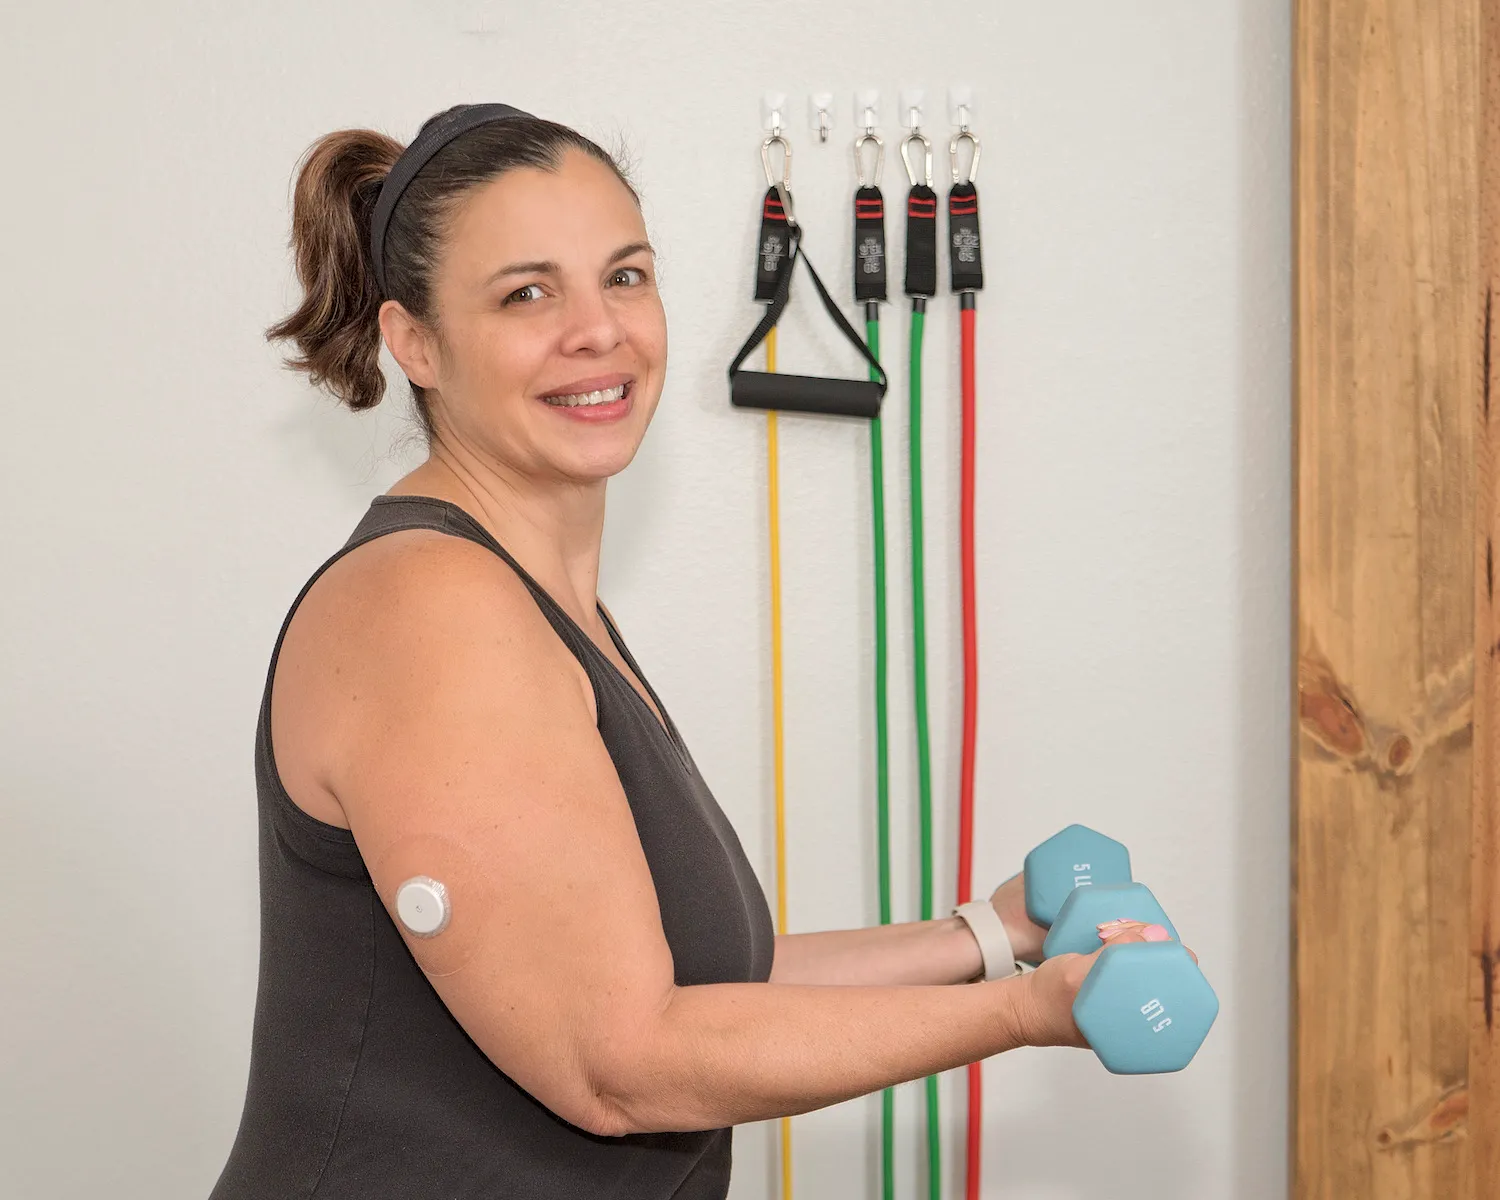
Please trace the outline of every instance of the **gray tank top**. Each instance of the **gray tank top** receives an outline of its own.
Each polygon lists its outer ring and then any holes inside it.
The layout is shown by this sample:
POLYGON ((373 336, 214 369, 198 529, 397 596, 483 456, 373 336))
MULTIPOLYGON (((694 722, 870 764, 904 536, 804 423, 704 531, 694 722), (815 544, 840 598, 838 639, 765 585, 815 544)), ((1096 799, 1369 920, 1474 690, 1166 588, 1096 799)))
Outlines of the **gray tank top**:
POLYGON ((729 1190, 731 1130, 601 1137, 581 1130, 552 1113, 495 1066, 466 1035, 418 968, 374 890, 351 832, 311 817, 291 801, 277 774, 270 737, 270 701, 277 656, 295 608, 324 570, 350 549, 393 531, 421 528, 469 539, 492 550, 516 571, 559 636, 585 668, 597 695, 598 728, 621 780, 652 875, 678 985, 767 981, 773 957, 773 927, 764 894, 734 832, 699 773, 678 731, 605 614, 611 637, 662 712, 667 729, 615 665, 483 527, 456 505, 430 497, 377 496, 347 542, 308 582, 289 611, 272 654, 256 732, 255 765, 258 798, 261 949, 247 1094, 238 1135, 210 1200, 613 1200, 722 1200, 729 1190))

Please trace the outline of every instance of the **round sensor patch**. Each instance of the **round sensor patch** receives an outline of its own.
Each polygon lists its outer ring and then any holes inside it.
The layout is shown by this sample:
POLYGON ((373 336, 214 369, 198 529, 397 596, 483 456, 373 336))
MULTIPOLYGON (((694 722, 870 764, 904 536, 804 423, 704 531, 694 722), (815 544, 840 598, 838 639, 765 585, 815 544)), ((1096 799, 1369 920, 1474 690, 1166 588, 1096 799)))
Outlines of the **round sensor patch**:
POLYGON ((441 932, 448 924, 450 916, 447 892, 443 884, 426 876, 416 876, 405 881, 397 889, 395 903, 398 918, 407 931, 418 937, 431 937, 441 932))

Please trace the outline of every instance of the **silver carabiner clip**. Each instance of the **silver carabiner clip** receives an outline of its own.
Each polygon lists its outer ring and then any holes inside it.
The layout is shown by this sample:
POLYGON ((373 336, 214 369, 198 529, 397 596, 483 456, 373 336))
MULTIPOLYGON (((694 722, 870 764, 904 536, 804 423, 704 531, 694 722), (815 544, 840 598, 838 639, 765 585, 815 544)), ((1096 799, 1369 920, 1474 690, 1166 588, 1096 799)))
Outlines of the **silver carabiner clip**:
POLYGON ((853 152, 856 166, 858 185, 862 187, 872 186, 871 180, 867 180, 864 169, 864 157, 863 150, 866 143, 873 142, 876 148, 875 163, 873 175, 873 185, 878 187, 883 171, 883 161, 884 149, 882 139, 872 131, 868 130, 855 139, 853 152))
POLYGON ((763 141, 761 149, 762 161, 768 186, 776 189, 781 200, 788 225, 796 225, 790 189, 790 174, 792 158, 792 149, 790 143, 777 131, 763 141), (779 143, 783 153, 781 173, 779 179, 771 167, 771 147, 779 143))
POLYGON ((961 183, 972 184, 976 176, 980 158, 980 141, 974 134, 964 127, 950 139, 950 153, 952 181, 955 185, 961 183), (966 178, 961 179, 959 168, 959 145, 962 140, 968 140, 972 148, 972 156, 966 178))
POLYGON ((930 141, 915 128, 904 138, 901 144, 901 154, 911 186, 918 186, 918 179, 909 154, 910 144, 914 141, 920 142, 925 153, 925 166, 923 178, 927 187, 932 188, 932 151, 930 141))

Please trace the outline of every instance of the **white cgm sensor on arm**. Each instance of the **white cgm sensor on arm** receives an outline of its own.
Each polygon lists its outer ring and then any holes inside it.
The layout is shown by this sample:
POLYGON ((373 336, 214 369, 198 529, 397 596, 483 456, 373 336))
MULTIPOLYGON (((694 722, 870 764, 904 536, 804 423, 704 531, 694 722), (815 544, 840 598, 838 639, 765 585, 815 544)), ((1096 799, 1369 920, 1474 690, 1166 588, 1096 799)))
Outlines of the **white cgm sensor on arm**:
POLYGON ((397 889, 395 903, 398 918, 409 933, 419 937, 431 937, 441 932, 448 925, 450 914, 447 891, 442 883, 427 876, 416 876, 403 882, 397 889))

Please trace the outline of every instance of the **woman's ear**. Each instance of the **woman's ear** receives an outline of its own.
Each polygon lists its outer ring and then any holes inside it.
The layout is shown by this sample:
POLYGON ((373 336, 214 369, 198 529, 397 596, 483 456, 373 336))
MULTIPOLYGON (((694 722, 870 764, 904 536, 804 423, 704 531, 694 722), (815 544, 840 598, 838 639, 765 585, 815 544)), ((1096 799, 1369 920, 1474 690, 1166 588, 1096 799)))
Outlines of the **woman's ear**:
POLYGON ((419 387, 429 390, 438 388, 436 349, 433 339, 423 325, 415 320, 399 302, 388 300, 382 304, 379 313, 379 326, 386 345, 408 379, 419 387))

